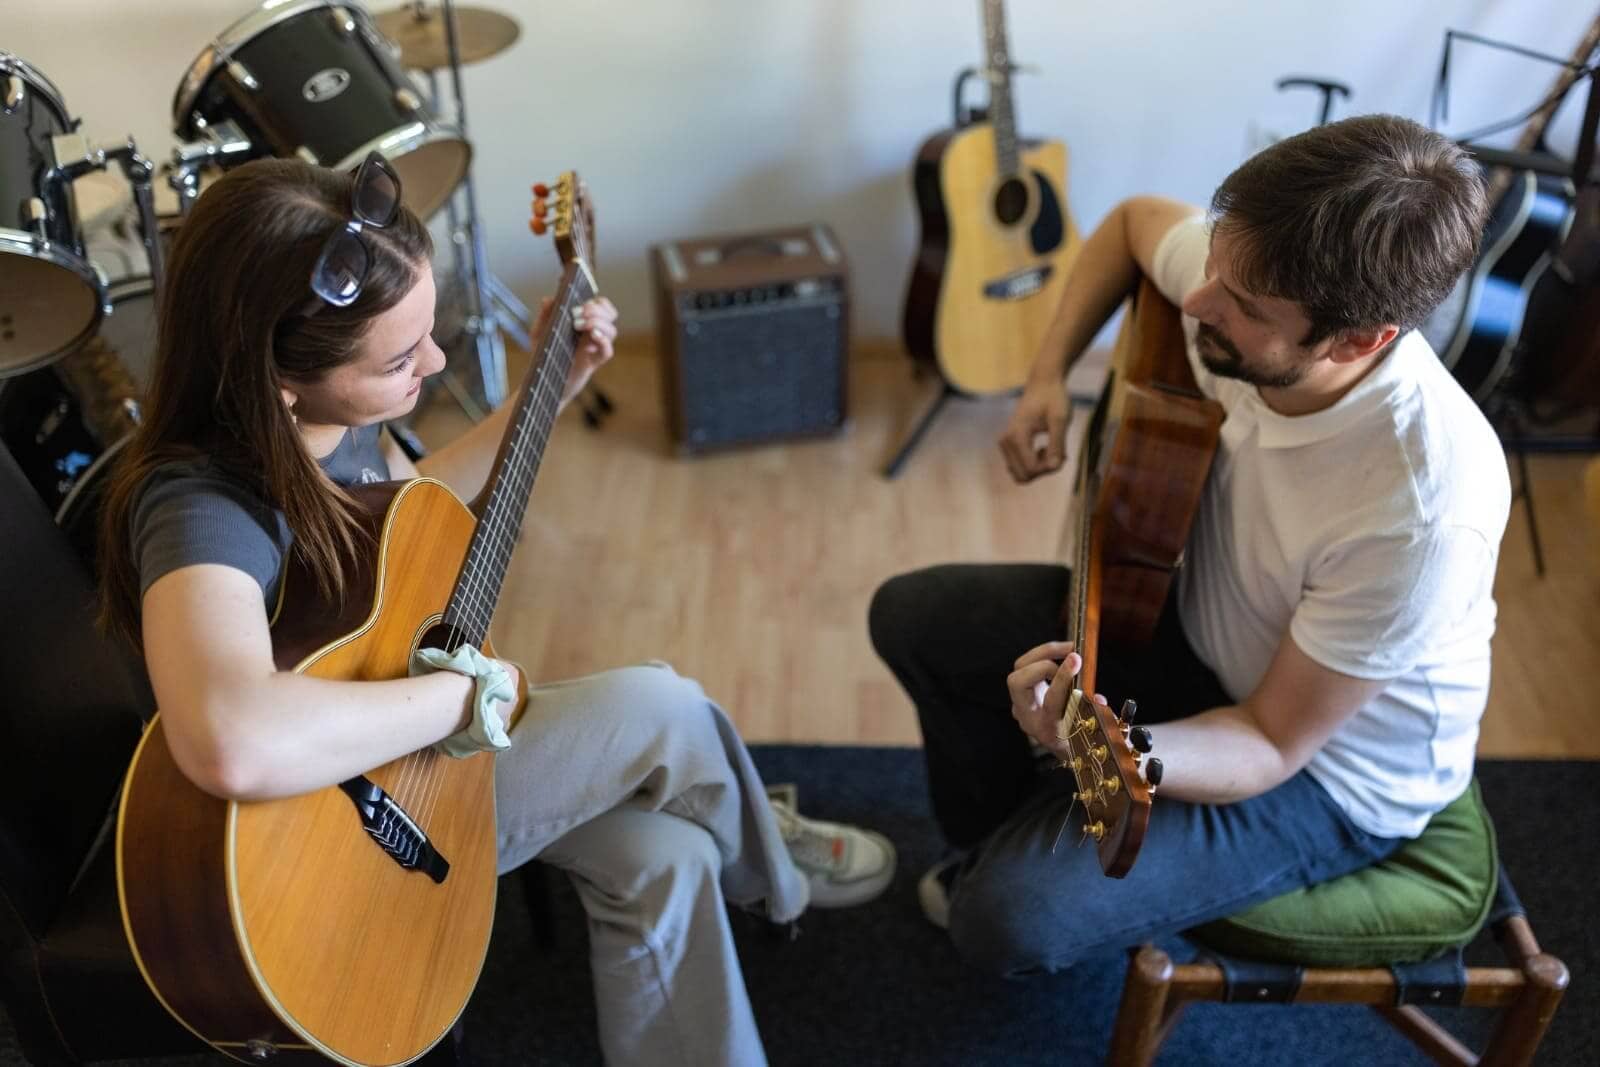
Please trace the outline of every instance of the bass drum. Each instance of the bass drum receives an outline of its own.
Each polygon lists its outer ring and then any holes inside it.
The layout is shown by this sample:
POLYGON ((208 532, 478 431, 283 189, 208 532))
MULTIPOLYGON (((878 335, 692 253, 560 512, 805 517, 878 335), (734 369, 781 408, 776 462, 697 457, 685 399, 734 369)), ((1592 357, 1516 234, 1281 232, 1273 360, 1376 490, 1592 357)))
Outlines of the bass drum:
POLYGON ((105 449, 97 436, 89 430, 81 405, 55 367, 45 367, 0 381, 0 438, 47 508, 54 514, 74 486, 105 449))
POLYGON ((0 378, 25 372, 60 358, 93 334, 104 312, 104 283, 87 259, 77 222, 71 182, 49 177, 56 164, 52 138, 72 133, 75 127, 59 94, 47 78, 10 53, 0 52, 0 378))
POLYGON ((353 169, 373 150, 381 152, 401 175, 405 204, 425 220, 437 211, 466 176, 472 149, 456 130, 438 122, 394 57, 394 46, 378 32, 364 8, 322 0, 271 0, 229 27, 195 60, 174 93, 173 130, 183 140, 200 140, 207 129, 231 121, 252 144, 255 156, 295 157, 342 171, 353 169))
POLYGON ((127 435, 103 451, 83 472, 62 500, 55 513, 56 523, 93 576, 98 577, 97 566, 99 525, 102 505, 117 458, 130 439, 127 435))

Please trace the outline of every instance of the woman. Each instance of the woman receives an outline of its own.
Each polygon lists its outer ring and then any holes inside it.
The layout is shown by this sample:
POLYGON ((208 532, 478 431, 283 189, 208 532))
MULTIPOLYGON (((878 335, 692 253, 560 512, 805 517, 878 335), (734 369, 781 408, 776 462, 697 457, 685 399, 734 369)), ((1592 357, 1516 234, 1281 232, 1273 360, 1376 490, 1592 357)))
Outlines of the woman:
MULTIPOLYGON (((102 536, 105 616, 110 626, 141 644, 175 761, 199 788, 225 799, 269 798, 322 788, 429 745, 501 748, 517 669, 479 655, 411 678, 369 682, 321 680, 274 669, 267 616, 285 560, 298 552, 331 598, 341 594, 342 562, 355 544, 342 485, 418 474, 381 425, 413 409, 424 377, 443 368, 444 357, 431 338, 435 298, 428 231, 399 201, 399 178, 375 155, 352 178, 287 159, 241 165, 208 189, 176 238, 161 300, 160 337, 145 418, 110 491, 102 536)), ((593 976, 604 1052, 611 1063, 760 1063, 764 1057, 728 928, 724 901, 762 909, 776 923, 793 920, 808 904, 845 906, 876 897, 893 875, 894 850, 879 834, 807 820, 769 800, 733 725, 695 684, 656 663, 530 688, 527 705, 495 767, 500 871, 538 857, 568 871, 590 916, 593 976)), ((506 422, 506 408, 421 464, 469 500, 483 484, 506 422)), ((582 308, 582 340, 563 403, 611 356, 617 312, 598 298, 582 308)))

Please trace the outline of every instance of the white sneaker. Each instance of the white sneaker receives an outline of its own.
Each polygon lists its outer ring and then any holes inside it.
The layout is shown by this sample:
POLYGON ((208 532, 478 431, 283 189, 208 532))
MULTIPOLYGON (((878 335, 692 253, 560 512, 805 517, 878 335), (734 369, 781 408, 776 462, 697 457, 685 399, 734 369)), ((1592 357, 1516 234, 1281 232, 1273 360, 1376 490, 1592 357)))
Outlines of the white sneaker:
POLYGON ((810 883, 810 905, 822 908, 840 908, 863 904, 879 896, 891 883, 896 865, 896 854, 892 843, 881 834, 855 827, 803 817, 795 810, 792 787, 775 786, 769 789, 769 801, 792 859, 810 883))
POLYGON ((930 923, 943 930, 949 930, 949 886, 956 866, 961 860, 961 856, 953 856, 931 866, 920 879, 918 885, 918 898, 924 914, 930 923))

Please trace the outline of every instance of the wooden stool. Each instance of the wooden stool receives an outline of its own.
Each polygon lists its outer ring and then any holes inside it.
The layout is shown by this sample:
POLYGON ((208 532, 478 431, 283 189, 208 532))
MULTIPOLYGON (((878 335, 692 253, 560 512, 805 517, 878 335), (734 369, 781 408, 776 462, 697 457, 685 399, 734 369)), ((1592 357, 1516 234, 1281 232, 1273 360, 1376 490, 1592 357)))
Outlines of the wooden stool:
POLYGON ((1474 783, 1463 797, 1435 816, 1423 834, 1374 867, 1272 900, 1233 917, 1189 932, 1203 947, 1197 961, 1180 965, 1151 944, 1132 950, 1107 1062, 1120 1066, 1151 1064, 1187 1004, 1197 1002, 1368 1004, 1440 1064, 1530 1064, 1568 984, 1570 975, 1561 960, 1541 950, 1514 890, 1499 863, 1492 828, 1474 783), (1423 1012, 1421 1005, 1489 1007, 1504 1010, 1481 1059, 1423 1012), (1462 951, 1487 920, 1508 959, 1504 967, 1464 967, 1462 951))

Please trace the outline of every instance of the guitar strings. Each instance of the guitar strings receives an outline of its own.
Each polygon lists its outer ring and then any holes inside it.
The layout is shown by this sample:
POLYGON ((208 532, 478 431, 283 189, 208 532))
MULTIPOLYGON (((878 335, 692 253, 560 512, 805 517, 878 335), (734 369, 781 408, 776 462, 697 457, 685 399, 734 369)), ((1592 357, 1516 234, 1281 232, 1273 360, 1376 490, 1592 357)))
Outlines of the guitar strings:
MULTIPOLYGON (((559 333, 542 360, 538 378, 517 411, 517 435, 510 454, 497 471, 485 508, 486 517, 474 532, 459 590, 462 615, 458 629, 464 629, 467 642, 481 647, 487 635, 488 601, 492 599, 493 571, 503 564, 500 542, 509 519, 502 520, 506 493, 515 491, 527 453, 544 443, 530 444, 529 417, 533 415, 536 429, 543 430, 542 416, 552 356, 560 348, 559 333)), ((413 796, 413 787, 408 783, 406 805, 420 827, 430 825, 448 775, 431 746, 421 751, 419 762, 422 772, 419 795, 413 796)), ((565 308, 558 321, 558 328, 566 326, 565 308)))
MULTIPOLYGON (((460 604, 463 625, 487 634, 485 599, 491 595, 488 573, 492 568, 482 553, 494 550, 503 532, 495 522, 496 500, 504 497, 507 469, 516 472, 529 448, 525 446, 530 436, 525 432, 519 434, 507 463, 502 465, 490 494, 491 521, 486 528, 481 525, 469 547, 468 566, 459 583, 458 597, 452 598, 460 604)), ((430 746, 405 756, 390 794, 409 811, 416 811, 417 804, 442 784, 443 776, 435 773, 436 755, 430 746)), ((532 403, 525 401, 519 414, 519 426, 527 427, 527 413, 545 414, 549 405, 540 402, 548 392, 547 385, 552 376, 541 371, 541 376, 530 391, 532 403)), ((554 335, 555 342, 541 365, 548 368, 551 354, 561 348, 562 330, 554 335)), ((558 321, 561 328, 567 326, 567 314, 564 306, 558 321)))
MULTIPOLYGON (((570 371, 575 340, 570 329, 573 286, 564 295, 550 345, 542 359, 536 382, 518 412, 518 433, 509 456, 499 468, 486 505, 487 519, 481 523, 469 551, 467 570, 461 581, 464 622, 479 648, 487 639, 493 607, 512 553, 538 467, 528 461, 530 456, 541 457, 554 423, 565 377, 570 371), (507 502, 520 499, 524 505, 519 511, 507 502)), ((431 747, 423 750, 417 767, 422 776, 417 823, 425 826, 434 816, 447 777, 431 747)))
MULTIPOLYGON (((514 544, 515 533, 520 526, 537 468, 527 461, 530 455, 542 456, 559 404, 560 391, 571 362, 570 295, 557 318, 555 342, 542 360, 540 376, 518 420, 521 432, 491 494, 485 542, 498 548, 492 567, 485 561, 482 573, 473 576, 480 645, 487 640, 489 620, 499 584, 494 575, 497 570, 502 581, 514 544), (524 511, 517 511, 501 501, 522 499, 524 511), (530 418, 534 428, 528 429, 530 418)), ((424 801, 423 819, 431 823, 446 777, 442 772, 432 775, 431 787, 424 801)))
MULTIPOLYGON (((568 320, 567 311, 564 305, 550 346, 545 353, 536 382, 517 413, 517 434, 512 450, 496 474, 485 509, 487 518, 481 522, 469 550, 467 569, 462 580, 463 626, 470 628, 465 636, 480 648, 486 640, 495 584, 494 573, 509 561, 509 550, 503 543, 511 520, 505 500, 522 487, 526 457, 534 448, 542 448, 548 405, 549 383, 553 380, 552 357, 558 357, 568 320), (530 416, 535 430, 529 433, 530 416)), ((434 760, 425 779, 416 816, 424 823, 431 821, 446 777, 434 760)))

